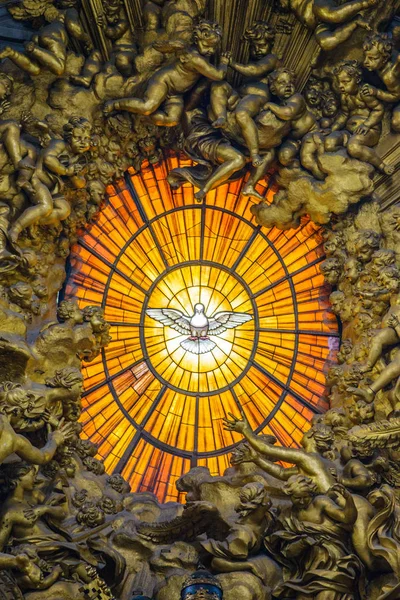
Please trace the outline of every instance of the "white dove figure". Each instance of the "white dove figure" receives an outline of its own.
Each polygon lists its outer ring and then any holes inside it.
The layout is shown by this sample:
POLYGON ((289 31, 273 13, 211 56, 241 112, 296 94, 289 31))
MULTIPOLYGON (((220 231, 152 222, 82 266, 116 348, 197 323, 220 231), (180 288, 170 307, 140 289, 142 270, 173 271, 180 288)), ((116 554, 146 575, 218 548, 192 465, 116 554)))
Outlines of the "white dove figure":
POLYGON ((150 317, 166 326, 168 326, 182 334, 191 334, 188 338, 180 343, 181 347, 194 354, 201 354, 209 352, 214 349, 217 344, 208 337, 209 335, 218 335, 229 329, 234 328, 252 319, 251 315, 245 313, 225 311, 217 313, 209 319, 204 312, 205 306, 198 302, 194 307, 194 313, 192 317, 189 317, 180 311, 175 309, 166 308, 162 309, 147 309, 146 314, 150 317))

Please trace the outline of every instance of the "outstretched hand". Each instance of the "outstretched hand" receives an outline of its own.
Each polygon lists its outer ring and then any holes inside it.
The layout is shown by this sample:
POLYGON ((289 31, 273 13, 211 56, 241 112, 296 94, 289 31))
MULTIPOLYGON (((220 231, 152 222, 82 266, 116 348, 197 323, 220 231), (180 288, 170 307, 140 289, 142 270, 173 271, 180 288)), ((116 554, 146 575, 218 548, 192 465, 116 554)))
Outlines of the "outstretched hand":
POLYGON ((54 431, 48 435, 55 441, 57 445, 61 445, 70 439, 75 435, 75 428, 73 423, 65 423, 63 418, 59 422, 58 428, 54 431))
POLYGON ((242 409, 241 412, 242 419, 241 420, 231 413, 228 413, 231 419, 223 418, 224 424, 224 429, 229 431, 233 431, 238 433, 242 433, 245 437, 253 432, 248 421, 242 409))

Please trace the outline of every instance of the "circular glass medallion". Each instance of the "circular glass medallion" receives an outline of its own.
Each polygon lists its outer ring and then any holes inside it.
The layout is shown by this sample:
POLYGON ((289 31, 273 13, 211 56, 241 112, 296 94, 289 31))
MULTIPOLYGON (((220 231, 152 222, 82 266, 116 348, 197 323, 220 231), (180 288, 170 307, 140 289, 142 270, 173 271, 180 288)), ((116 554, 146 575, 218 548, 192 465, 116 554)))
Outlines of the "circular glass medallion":
POLYGON ((152 371, 173 389, 196 395, 218 393, 237 383, 246 372, 257 340, 255 325, 258 319, 256 305, 247 292, 245 283, 233 273, 216 266, 191 264, 168 272, 158 279, 144 308, 145 316, 143 334, 143 343, 152 371))

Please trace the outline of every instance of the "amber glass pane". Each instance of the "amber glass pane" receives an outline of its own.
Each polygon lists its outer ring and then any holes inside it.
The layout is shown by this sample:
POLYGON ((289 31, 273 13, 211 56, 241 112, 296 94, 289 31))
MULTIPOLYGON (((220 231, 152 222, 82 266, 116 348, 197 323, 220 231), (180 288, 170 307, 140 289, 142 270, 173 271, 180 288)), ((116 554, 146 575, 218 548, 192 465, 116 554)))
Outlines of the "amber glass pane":
MULTIPOLYGON (((155 492, 161 500, 181 500, 174 483, 193 466, 207 466, 213 475, 222 474, 229 465, 230 450, 242 437, 223 429, 223 417, 244 411, 254 430, 275 435, 278 444, 297 447, 314 414, 326 410, 324 375, 336 349, 337 323, 328 306, 329 291, 324 285, 319 266, 323 258, 321 234, 316 226, 306 220, 297 230, 283 231, 261 228, 255 225, 250 209, 254 201, 241 195, 243 180, 232 182, 209 193, 203 206, 195 203, 193 187, 188 184, 173 192, 165 179, 172 168, 191 165, 188 160, 172 154, 162 164, 145 166, 138 174, 131 168, 124 179, 110 186, 102 211, 72 251, 65 295, 82 305, 101 304, 111 325, 112 341, 92 363, 85 366, 85 389, 82 419, 84 435, 97 443, 108 472, 122 472, 135 490, 155 492), (239 326, 207 336, 215 345, 200 355, 186 348, 191 334, 165 325, 145 311, 152 309, 171 309, 190 321, 196 303, 202 303, 208 319, 221 312, 242 313, 251 317, 239 326)), ((266 178, 257 188, 270 203, 276 190, 266 178)))

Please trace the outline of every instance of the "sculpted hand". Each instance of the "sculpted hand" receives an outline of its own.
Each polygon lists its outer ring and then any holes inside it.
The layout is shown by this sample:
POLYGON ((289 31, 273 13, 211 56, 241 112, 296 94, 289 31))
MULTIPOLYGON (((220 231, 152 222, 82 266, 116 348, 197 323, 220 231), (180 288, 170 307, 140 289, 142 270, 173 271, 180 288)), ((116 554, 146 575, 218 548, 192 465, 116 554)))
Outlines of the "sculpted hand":
POLYGON ((339 495, 346 498, 350 495, 351 495, 344 485, 340 483, 336 483, 328 490, 328 494, 329 496, 334 495, 339 495))
POLYGON ((64 419, 61 419, 58 427, 55 431, 50 433, 49 436, 52 440, 54 440, 57 445, 58 446, 64 443, 71 438, 72 438, 75 433, 74 425, 71 423, 64 424, 64 419))
POLYGON ((103 28, 105 25, 105 21, 104 14, 99 14, 97 18, 97 25, 101 28, 103 28))
POLYGON ((7 100, 2 100, 4 101, 0 102, 0 114, 2 114, 10 108, 11 104, 11 102, 7 100))
POLYGON ((221 54, 220 63, 222 64, 229 65, 231 61, 232 57, 232 52, 224 52, 221 54))
POLYGON ((355 134, 360 135, 367 135, 370 129, 367 125, 366 127, 365 124, 361 124, 355 131, 355 134))
POLYGON ((295 25, 283 20, 276 22, 275 28, 278 33, 285 34, 290 34, 293 30, 294 26, 295 25))
POLYGON ((399 326, 400 324, 400 322, 397 316, 393 314, 388 317, 387 324, 390 327, 395 328, 399 326))
POLYGON ((224 424, 224 428, 229 431, 233 431, 238 433, 242 433, 245 436, 252 434, 252 430, 247 419, 241 410, 242 418, 243 419, 239 419, 232 414, 233 413, 228 413, 232 420, 223 417, 224 424))
POLYGON ((247 444, 241 444, 232 454, 230 461, 232 465, 237 465, 248 462, 253 462, 257 459, 258 453, 247 444))
POLYGON ((43 414, 43 420, 54 429, 58 428, 59 423, 58 419, 55 416, 49 409, 45 409, 44 413, 43 414))
POLYGON ((29 558, 26 554, 20 554, 15 557, 16 567, 28 577, 33 583, 38 584, 43 578, 43 574, 40 568, 31 560, 29 558))
POLYGON ((368 84, 364 84, 361 89, 361 94, 364 96, 376 96, 377 94, 377 89, 374 87, 368 84))
POLYGON ((36 522, 38 518, 39 518, 44 515, 47 511, 47 507, 34 507, 36 508, 27 509, 23 511, 24 518, 32 524, 36 522))

